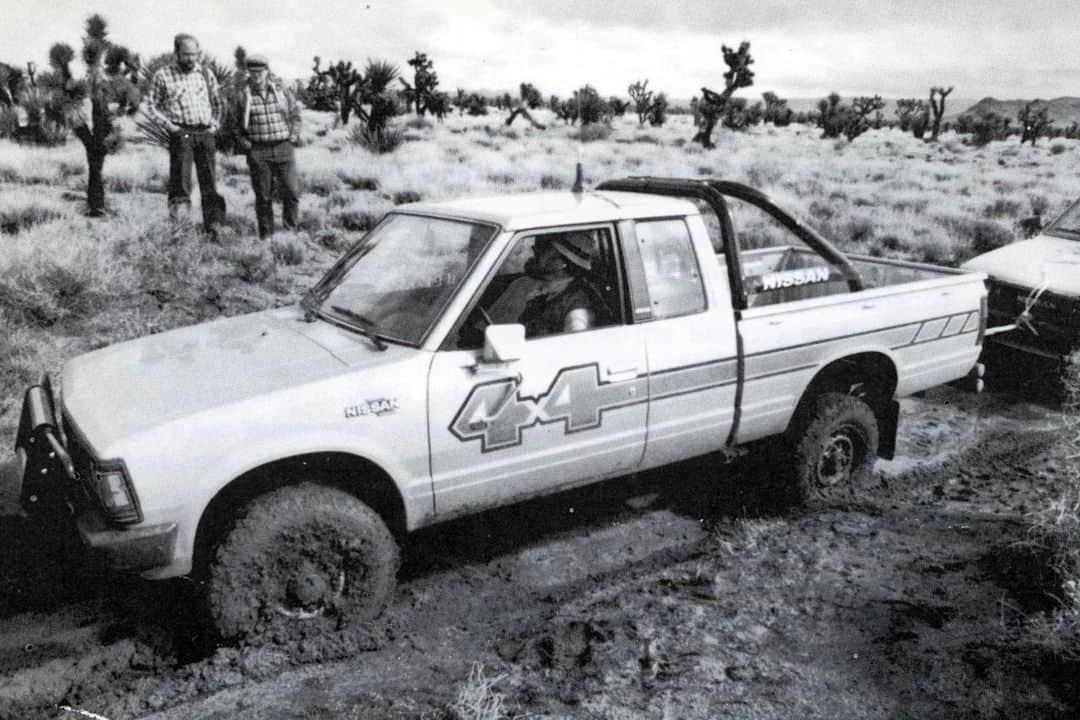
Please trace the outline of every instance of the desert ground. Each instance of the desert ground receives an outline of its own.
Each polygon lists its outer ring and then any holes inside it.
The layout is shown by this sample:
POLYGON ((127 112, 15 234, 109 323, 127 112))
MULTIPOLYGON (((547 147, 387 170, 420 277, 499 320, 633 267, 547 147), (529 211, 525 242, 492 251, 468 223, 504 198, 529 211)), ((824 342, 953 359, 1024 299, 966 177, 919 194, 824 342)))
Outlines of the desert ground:
MULTIPOLYGON (((0 717, 211 718, 717 718, 1073 718, 1080 713, 1080 647, 1069 587, 1039 530, 1078 481, 1070 411, 1057 393, 1036 392, 1046 368, 989 367, 989 392, 977 396, 946 387, 904 401, 897 459, 879 463, 873 487, 841 501, 780 513, 770 512, 755 499, 755 481, 771 471, 767 448, 731 462, 712 457, 440 526, 409 538, 396 596, 384 616, 370 627, 325 636, 279 635, 230 646, 213 643, 194 608, 196 589, 182 581, 154 584, 114 575, 87 562, 65 528, 36 525, 17 513, 17 485, 6 468, 0 498, 0 717)), ((691 118, 674 115, 663 128, 639 127, 635 118, 617 118, 610 132, 581 143, 575 130, 541 114, 547 129, 502 125, 505 115, 400 123, 406 141, 392 153, 373 156, 324 114, 308 113, 297 158, 304 188, 300 229, 263 244, 255 236, 252 194, 242 156, 219 157, 219 183, 229 204, 228 228, 212 242, 192 224, 168 225, 165 208, 166 154, 129 129, 130 143, 105 165, 110 215, 84 218, 85 163, 77 143, 47 150, 0 142, 0 447, 11 448, 24 387, 76 354, 122 340, 214 318, 291 303, 385 211, 404 201, 569 187, 580 154, 588 184, 629 175, 725 178, 758 186, 849 251, 954 265, 991 245, 1013 239, 1019 217, 1052 216, 1080 193, 1080 141, 1054 140, 1020 148, 1014 139, 976 148, 949 131, 932 144, 891 129, 871 130, 853 142, 821 140, 818 128, 758 126, 743 134, 718 129, 714 150, 691 144, 691 118)))

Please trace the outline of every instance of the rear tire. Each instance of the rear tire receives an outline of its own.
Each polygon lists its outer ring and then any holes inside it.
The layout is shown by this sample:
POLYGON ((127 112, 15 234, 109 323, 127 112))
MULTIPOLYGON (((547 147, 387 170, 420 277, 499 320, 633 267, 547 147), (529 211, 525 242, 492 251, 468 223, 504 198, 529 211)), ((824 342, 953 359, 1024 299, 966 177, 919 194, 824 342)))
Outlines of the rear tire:
POLYGON ((800 504, 852 499, 870 483, 878 451, 879 437, 876 417, 871 407, 860 398, 839 393, 825 393, 812 401, 800 415, 788 433, 791 500, 800 504))
POLYGON ((235 639, 281 623, 337 628, 347 623, 371 621, 385 609, 393 593, 400 560, 398 546, 383 520, 368 506, 343 490, 307 483, 278 489, 252 500, 220 545, 207 577, 207 605, 217 632, 222 639, 235 639))

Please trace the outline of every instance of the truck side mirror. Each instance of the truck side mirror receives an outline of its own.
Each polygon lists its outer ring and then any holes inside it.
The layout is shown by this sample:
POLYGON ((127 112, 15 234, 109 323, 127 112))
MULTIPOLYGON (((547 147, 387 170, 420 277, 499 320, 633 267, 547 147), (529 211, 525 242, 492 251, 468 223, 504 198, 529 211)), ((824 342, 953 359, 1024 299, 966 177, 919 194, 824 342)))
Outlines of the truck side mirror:
POLYGON ((525 339, 525 327, 521 324, 488 325, 485 330, 485 339, 483 355, 483 361, 490 363, 506 363, 519 360, 523 356, 525 339))

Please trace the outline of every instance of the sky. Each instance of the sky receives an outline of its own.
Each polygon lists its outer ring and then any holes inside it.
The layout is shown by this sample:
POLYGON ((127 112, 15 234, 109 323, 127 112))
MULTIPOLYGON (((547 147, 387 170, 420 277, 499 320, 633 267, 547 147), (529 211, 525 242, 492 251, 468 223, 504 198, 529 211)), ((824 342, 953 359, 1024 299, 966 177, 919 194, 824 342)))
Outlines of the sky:
POLYGON ((49 45, 60 40, 78 47, 86 16, 97 11, 108 20, 113 40, 147 56, 171 50, 173 34, 183 31, 197 35, 205 52, 228 62, 236 45, 267 55, 274 73, 290 79, 309 76, 314 54, 328 60, 348 59, 361 66, 368 57, 389 60, 408 72, 407 60, 419 49, 433 59, 442 90, 514 90, 523 81, 533 82, 545 95, 566 94, 588 82, 605 95, 625 95, 629 83, 648 78, 650 87, 684 99, 700 93, 700 87, 724 88, 721 46, 750 41, 756 76, 748 97, 771 89, 782 97, 813 98, 835 91, 845 95, 880 94, 885 97, 925 96, 930 86, 954 86, 954 98, 1030 99, 1080 95, 1080 44, 1077 40, 1075 0, 880 0, 591 0, 351 0, 95 0, 0 0, 0 61, 22 66, 28 59, 45 66, 49 45))

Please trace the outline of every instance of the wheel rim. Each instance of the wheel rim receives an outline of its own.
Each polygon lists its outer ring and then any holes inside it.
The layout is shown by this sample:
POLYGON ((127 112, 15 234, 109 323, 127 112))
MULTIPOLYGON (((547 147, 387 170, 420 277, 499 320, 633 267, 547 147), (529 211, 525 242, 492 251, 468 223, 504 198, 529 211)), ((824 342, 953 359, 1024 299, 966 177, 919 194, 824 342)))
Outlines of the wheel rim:
POLYGON ((843 487, 850 489, 856 468, 861 461, 862 439, 856 428, 848 424, 837 429, 827 438, 818 461, 816 476, 818 488, 825 491, 843 487))
POLYGON ((343 567, 334 572, 317 566, 309 561, 304 561, 286 580, 284 597, 273 606, 278 614, 294 619, 303 620, 319 617, 336 607, 344 592, 347 576, 343 567))
POLYGON ((276 560, 277 580, 273 581, 265 601, 267 606, 276 614, 294 620, 309 620, 332 614, 349 604, 349 594, 355 594, 368 574, 368 568, 363 547, 328 539, 316 540, 303 536, 285 542, 276 560))

